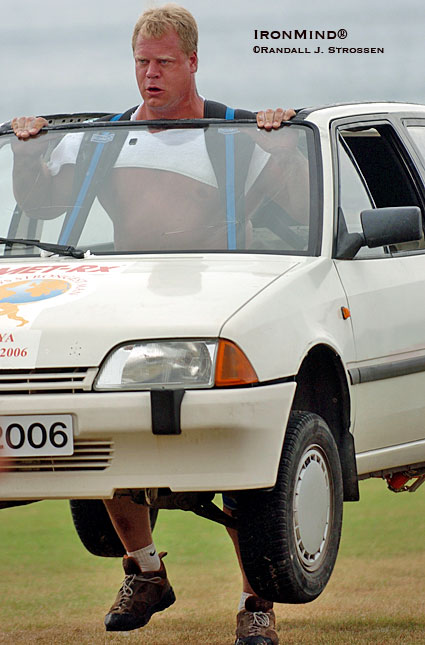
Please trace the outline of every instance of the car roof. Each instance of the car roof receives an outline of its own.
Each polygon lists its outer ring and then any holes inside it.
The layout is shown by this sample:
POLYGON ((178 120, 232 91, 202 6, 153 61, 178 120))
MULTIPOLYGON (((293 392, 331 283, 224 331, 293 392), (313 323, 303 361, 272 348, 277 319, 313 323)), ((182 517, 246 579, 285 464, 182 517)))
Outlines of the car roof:
POLYGON ((365 116, 373 116, 394 114, 403 115, 423 115, 425 118, 425 105, 414 103, 390 101, 381 102, 371 101, 365 101, 361 102, 341 103, 329 105, 305 107, 297 111, 297 120, 301 120, 313 122, 319 125, 325 125, 338 118, 365 116))

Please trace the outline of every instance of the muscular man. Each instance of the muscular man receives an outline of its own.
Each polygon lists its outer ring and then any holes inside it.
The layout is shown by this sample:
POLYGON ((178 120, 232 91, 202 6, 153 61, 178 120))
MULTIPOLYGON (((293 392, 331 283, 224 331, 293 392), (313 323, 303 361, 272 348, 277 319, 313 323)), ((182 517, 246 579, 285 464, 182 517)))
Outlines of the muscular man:
MULTIPOLYGON (((135 26, 132 42, 137 82, 143 101, 131 117, 136 120, 169 119, 192 119, 204 117, 205 101, 197 92, 195 78, 198 65, 197 48, 197 25, 192 15, 183 8, 171 4, 161 8, 149 9, 141 15, 135 26)), ((147 507, 133 503, 131 498, 123 496, 104 501, 112 522, 127 552, 123 562, 125 578, 114 603, 105 617, 107 631, 127 631, 144 626, 155 612, 163 610, 173 603, 175 598, 162 561, 163 554, 158 554, 153 543, 147 507)), ((243 587, 237 618, 236 645, 260 644, 277 645, 278 641, 272 604, 258 597, 250 586, 241 564, 243 587)), ((13 119, 12 125, 17 138, 24 140, 36 135, 47 122, 42 117, 21 117, 13 119)), ((293 110, 260 111, 257 116, 258 126, 267 130, 280 127, 282 121, 288 120, 295 114, 293 110)), ((42 192, 42 182, 66 180, 66 174, 72 172, 72 163, 66 163, 59 169, 57 177, 45 167, 40 180, 40 201, 42 192)), ((23 201, 26 188, 24 180, 21 186, 15 185, 18 201, 23 201)), ((237 533, 229 529, 231 535, 240 563, 237 533)), ((31 209, 37 217, 37 195, 33 190, 31 209)), ((51 212, 44 210, 44 218, 56 217, 59 213, 53 208, 51 212)), ((19 167, 19 154, 15 154, 15 164, 19 167)), ((225 506, 226 513, 232 514, 231 508, 225 506)))
MULTIPOLYGON (((297 148, 299 130, 289 127, 274 136, 246 126, 227 130, 220 128, 157 129, 147 128, 117 129, 105 146, 106 160, 102 159, 90 189, 90 197, 83 205, 83 212, 88 213, 94 195, 113 224, 114 250, 122 252, 223 249, 228 249, 228 203, 225 198, 226 147, 229 139, 223 132, 230 132, 236 160, 235 204, 237 204, 238 248, 255 248, 252 220, 271 201, 301 225, 308 224, 309 203, 307 160, 297 148)), ((43 220, 55 218, 68 208, 67 233, 73 230, 68 216, 75 211, 73 203, 81 203, 79 198, 83 189, 84 171, 99 150, 99 143, 92 142, 95 137, 102 136, 80 131, 60 137, 56 134, 46 134, 28 143, 15 139, 14 189, 17 202, 27 216, 43 220)), ((219 114, 224 114, 225 106, 207 102, 207 110, 212 105, 219 114)), ((235 114, 251 116, 249 112, 237 110, 235 114)))

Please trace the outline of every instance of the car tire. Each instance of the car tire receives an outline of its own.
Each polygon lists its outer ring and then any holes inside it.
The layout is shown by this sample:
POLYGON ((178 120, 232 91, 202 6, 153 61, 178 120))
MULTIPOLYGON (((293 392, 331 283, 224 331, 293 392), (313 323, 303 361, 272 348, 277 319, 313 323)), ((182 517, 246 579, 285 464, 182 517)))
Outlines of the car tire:
MULTIPOLYGON (((73 522, 78 535, 82 543, 91 554, 104 557, 122 557, 126 552, 124 547, 113 526, 104 504, 102 500, 70 500, 70 506, 73 522)), ((159 510, 151 508, 150 512, 151 528, 154 528, 159 510)))
POLYGON ((250 491, 239 496, 238 508, 239 518, 239 540, 242 562, 250 584, 259 596, 275 602, 288 603, 307 603, 318 597, 328 582, 336 560, 339 546, 342 521, 343 489, 341 469, 337 446, 329 428, 319 415, 301 411, 292 413, 287 428, 275 487, 270 491, 250 491))

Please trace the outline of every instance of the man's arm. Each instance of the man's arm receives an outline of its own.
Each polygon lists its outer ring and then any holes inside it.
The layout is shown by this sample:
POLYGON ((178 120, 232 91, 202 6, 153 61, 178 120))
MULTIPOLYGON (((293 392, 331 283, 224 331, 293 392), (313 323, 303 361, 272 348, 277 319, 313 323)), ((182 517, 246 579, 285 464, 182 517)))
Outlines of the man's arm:
POLYGON ((73 167, 65 165, 57 175, 53 177, 44 159, 50 139, 47 135, 40 135, 40 130, 49 123, 41 117, 15 117, 11 123, 17 139, 11 143, 14 155, 13 182, 14 195, 18 204, 28 216, 43 219, 52 219, 57 217, 65 211, 71 195, 73 176, 73 167))
POLYGON ((274 202, 282 208, 298 223, 304 225, 308 224, 309 216, 309 178, 308 161, 302 154, 298 148, 298 138, 299 134, 295 129, 286 128, 284 137, 276 135, 266 135, 257 131, 254 139, 259 147, 269 154, 268 162, 258 176, 250 191, 249 197, 253 197, 251 204, 263 203, 265 199, 274 202))
POLYGON ((268 197, 282 208, 297 222, 302 225, 308 225, 309 221, 310 197, 308 163, 307 159, 301 154, 298 149, 279 159, 274 160, 273 166, 270 170, 266 179, 266 191, 268 191, 268 197))

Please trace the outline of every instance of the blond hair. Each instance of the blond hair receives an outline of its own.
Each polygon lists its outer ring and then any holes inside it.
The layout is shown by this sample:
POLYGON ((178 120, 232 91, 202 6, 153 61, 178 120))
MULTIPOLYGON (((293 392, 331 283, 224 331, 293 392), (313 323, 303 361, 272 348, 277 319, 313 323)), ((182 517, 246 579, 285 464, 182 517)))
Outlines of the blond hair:
POLYGON ((179 37, 182 51, 188 56, 197 50, 198 36, 198 31, 197 24, 192 14, 186 9, 176 4, 170 3, 162 7, 147 9, 138 19, 134 28, 132 40, 132 47, 134 51, 139 32, 145 38, 154 38, 159 39, 167 32, 171 30, 175 31, 179 37))

